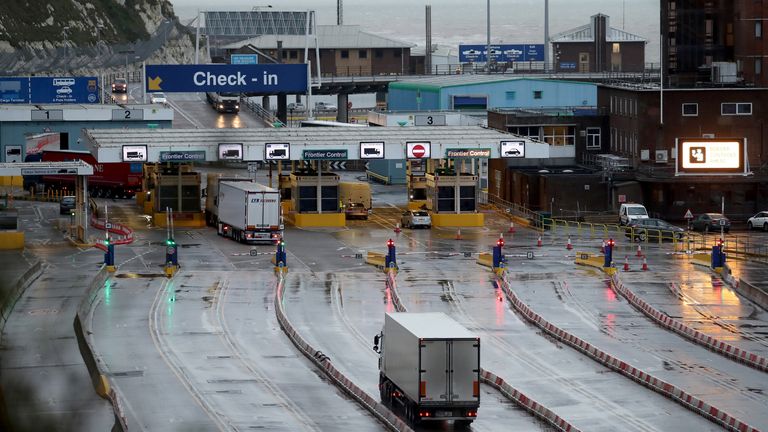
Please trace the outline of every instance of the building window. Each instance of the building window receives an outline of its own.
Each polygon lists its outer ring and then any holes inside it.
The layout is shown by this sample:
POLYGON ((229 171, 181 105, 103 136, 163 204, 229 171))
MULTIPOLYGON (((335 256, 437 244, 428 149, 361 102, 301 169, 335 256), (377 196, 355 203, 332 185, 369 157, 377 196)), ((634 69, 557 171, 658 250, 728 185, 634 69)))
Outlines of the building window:
POLYGON ((290 53, 290 58, 293 59, 298 59, 298 51, 296 50, 291 50, 290 53))
POLYGON ((752 115, 752 103, 721 103, 721 115, 752 115))
POLYGON ((506 99, 507 101, 511 101, 515 100, 516 94, 516 92, 514 91, 507 91, 506 94, 506 99))
POLYGON ((284 50, 282 52, 281 50, 281 55, 282 59, 287 59, 288 57, 288 51, 284 50))
POLYGON ((384 51, 381 49, 377 49, 373 52, 375 52, 375 57, 378 58, 383 58, 384 56, 384 51))
POLYGON ((756 21, 755 24, 755 37, 758 38, 762 38, 762 22, 760 21, 756 21))
POLYGON ((543 95, 543 92, 540 90, 537 90, 533 91, 533 98, 536 99, 542 99, 543 95))
POLYGON ((616 151, 617 137, 616 139, 617 133, 617 132, 616 128, 611 128, 610 139, 610 143, 611 149, 612 151, 616 151))
POLYGON ((400 58, 402 55, 402 51, 394 51, 394 57, 396 58, 400 58))
POLYGON ((367 57, 367 50, 359 50, 358 55, 359 58, 362 59, 366 59, 367 57))
POLYGON ((762 59, 758 58, 756 58, 754 64, 754 70, 755 75, 760 75, 762 72, 762 59))
POLYGON ((613 43, 612 46, 612 53, 615 54, 620 54, 620 44, 618 43, 613 43))
POLYGON ((508 131, 516 135, 523 136, 534 140, 541 141, 540 130, 540 126, 513 126, 508 128, 508 131))
POLYGON ((349 50, 341 50, 340 53, 340 57, 344 59, 349 58, 349 50))
POLYGON ((575 127, 571 126, 563 126, 560 125, 556 126, 543 126, 543 137, 545 142, 553 146, 573 146, 575 143, 575 127))
POLYGON ((682 106, 682 115, 685 116, 698 116, 698 103, 683 103, 682 106))
POLYGON ((587 139, 586 146, 587 149, 601 149, 601 129, 597 127, 588 127, 586 130, 586 135, 587 139))

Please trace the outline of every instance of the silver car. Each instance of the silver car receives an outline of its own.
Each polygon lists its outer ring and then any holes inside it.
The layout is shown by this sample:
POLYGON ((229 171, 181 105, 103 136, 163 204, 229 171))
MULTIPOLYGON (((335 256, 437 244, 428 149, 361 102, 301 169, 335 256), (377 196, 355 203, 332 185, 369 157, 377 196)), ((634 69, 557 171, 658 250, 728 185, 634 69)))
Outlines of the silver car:
POLYGON ((749 230, 756 229, 761 229, 764 231, 768 231, 768 211, 764 211, 758 213, 754 216, 748 219, 747 225, 749 230))
POLYGON ((420 227, 431 228, 431 217, 428 212, 420 210, 408 210, 403 213, 401 219, 401 226, 408 228, 413 228, 420 227))

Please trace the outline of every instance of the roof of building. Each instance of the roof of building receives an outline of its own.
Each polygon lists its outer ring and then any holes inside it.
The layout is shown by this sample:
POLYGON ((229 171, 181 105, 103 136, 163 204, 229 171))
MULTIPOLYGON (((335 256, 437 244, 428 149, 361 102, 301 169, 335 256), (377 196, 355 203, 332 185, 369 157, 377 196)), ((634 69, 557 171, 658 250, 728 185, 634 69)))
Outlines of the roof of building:
POLYGON ((554 43, 587 42, 593 42, 595 35, 594 27, 595 17, 605 17, 607 25, 609 29, 606 39, 607 42, 647 42, 646 38, 615 28, 609 26, 609 17, 601 14, 597 14, 592 17, 593 18, 589 24, 562 32, 553 36, 550 41, 554 43))
MULTIPOLYGON (((432 56, 441 57, 457 57, 457 59, 459 55, 458 48, 455 46, 444 45, 438 44, 433 44, 432 56)), ((418 46, 411 49, 411 56, 424 56, 426 51, 426 46, 418 46)))
POLYGON ((566 83, 574 85, 585 85, 594 86, 594 83, 535 78, 517 77, 506 75, 464 74, 463 74, 461 75, 439 75, 411 80, 406 80, 389 83, 390 88, 431 90, 436 91, 443 88, 478 85, 494 83, 526 81, 547 82, 566 83))
MULTIPOLYGON (((388 38, 362 31, 359 25, 317 25, 318 46, 322 49, 351 49, 374 48, 410 48, 416 45, 388 38)), ((282 41, 283 49, 302 49, 309 45, 310 49, 315 44, 311 40, 308 45, 305 35, 264 35, 225 45, 223 49, 237 49, 249 44, 262 49, 277 49, 277 41, 282 41)))

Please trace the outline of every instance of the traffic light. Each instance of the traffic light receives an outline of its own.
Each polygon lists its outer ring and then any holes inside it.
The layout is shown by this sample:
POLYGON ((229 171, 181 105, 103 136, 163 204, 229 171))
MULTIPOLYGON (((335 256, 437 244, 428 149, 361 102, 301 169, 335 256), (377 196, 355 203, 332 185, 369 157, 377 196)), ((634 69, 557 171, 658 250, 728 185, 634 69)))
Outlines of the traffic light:
POLYGON ((171 238, 170 238, 166 240, 166 245, 169 246, 175 246, 176 244, 175 240, 171 238))
POLYGON ((505 247, 504 246, 504 240, 503 238, 499 238, 497 241, 496 245, 501 248, 505 247))
POLYGON ((717 240, 716 245, 721 248, 722 248, 724 244, 724 240, 721 238, 717 240))
POLYGON ((611 267, 612 263, 612 255, 613 249, 615 245, 615 242, 611 237, 606 243, 604 255, 604 268, 608 268, 611 267))
POLYGON ((390 238, 387 242, 387 247, 389 248, 394 247, 394 241, 391 239, 390 238))
POLYGON ((385 258, 385 268, 397 268, 396 257, 396 253, 395 242, 390 238, 386 243, 388 250, 388 252, 385 258))

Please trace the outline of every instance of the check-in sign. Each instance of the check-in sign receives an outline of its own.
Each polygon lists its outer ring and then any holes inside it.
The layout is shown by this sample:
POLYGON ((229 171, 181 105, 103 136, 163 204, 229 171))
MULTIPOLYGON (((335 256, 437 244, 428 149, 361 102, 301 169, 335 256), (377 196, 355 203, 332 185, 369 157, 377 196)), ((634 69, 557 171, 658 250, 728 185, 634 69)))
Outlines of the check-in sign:
POLYGON ((307 90, 307 67, 303 64, 273 64, 259 65, 247 64, 241 65, 219 64, 203 64, 199 65, 147 65, 145 89, 149 92, 226 92, 262 94, 278 94, 282 93, 297 94, 305 94, 307 90))
POLYGON ((744 152, 744 143, 742 139, 696 139, 679 139, 677 160, 678 174, 707 174, 730 173, 745 173, 744 152))
POLYGON ((122 160, 125 162, 147 162, 147 145, 124 145, 122 148, 122 160))
POLYGON ((302 155, 303 160, 348 160, 348 151, 345 149, 338 149, 336 150, 303 150, 302 155))
POLYGON ((490 158, 491 154, 491 150, 487 148, 482 148, 478 149, 446 149, 446 158, 490 158))
POLYGON ((385 155, 385 142, 360 142, 360 159, 384 159, 385 155))

